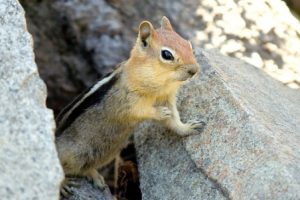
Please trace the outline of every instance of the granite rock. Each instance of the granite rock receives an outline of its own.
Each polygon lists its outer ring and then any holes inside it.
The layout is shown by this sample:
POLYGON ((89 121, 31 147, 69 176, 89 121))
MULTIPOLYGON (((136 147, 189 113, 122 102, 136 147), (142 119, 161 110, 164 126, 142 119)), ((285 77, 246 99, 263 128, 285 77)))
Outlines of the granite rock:
POLYGON ((183 87, 179 93, 178 105, 183 121, 190 119, 197 119, 207 122, 203 132, 198 135, 182 138, 169 131, 150 123, 143 124, 137 131, 135 136, 141 180, 141 188, 144 199, 195 199, 196 195, 200 199, 300 199, 300 125, 300 94, 299 90, 288 89, 255 67, 236 59, 226 57, 214 52, 197 49, 197 58, 202 69, 202 73, 183 87))
POLYGON ((0 188, 0 193, 1 199, 57 199, 59 194, 59 186, 63 177, 63 173, 57 155, 54 143, 54 130, 55 126, 52 111, 46 108, 45 102, 47 94, 45 85, 38 75, 37 67, 34 61, 33 46, 33 42, 31 36, 27 31, 26 26, 24 12, 18 1, 14 0, 0 1, 0 90, 0 101, 1 105, 0 114, 0 188))

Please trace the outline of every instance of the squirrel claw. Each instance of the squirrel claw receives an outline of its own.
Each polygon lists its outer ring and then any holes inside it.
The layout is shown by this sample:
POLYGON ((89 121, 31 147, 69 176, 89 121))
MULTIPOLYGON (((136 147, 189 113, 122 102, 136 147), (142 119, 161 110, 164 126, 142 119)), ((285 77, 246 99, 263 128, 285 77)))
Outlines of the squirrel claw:
POLYGON ((87 179, 90 181, 92 181, 93 185, 102 191, 106 190, 104 189, 108 187, 102 175, 101 175, 95 170, 94 172, 93 170, 90 176, 87 176, 87 179))
POLYGON ((206 124, 205 122, 196 120, 192 120, 188 121, 185 125, 184 123, 185 127, 183 130, 184 131, 179 131, 178 134, 182 136, 196 135, 202 132, 206 124))
POLYGON ((93 182, 94 186, 101 190, 102 191, 106 190, 104 189, 108 187, 106 183, 105 183, 103 179, 103 181, 101 180, 93 180, 93 182))
POLYGON ((204 128, 206 125, 206 123, 202 121, 196 120, 191 120, 187 122, 187 124, 192 131, 191 130, 191 135, 197 134, 202 132, 204 128))
POLYGON ((191 129, 193 129, 199 132, 202 132, 204 128, 206 125, 206 123, 202 121, 196 120, 190 120, 192 121, 188 121, 188 123, 187 123, 191 129))
POLYGON ((73 193, 70 187, 69 186, 65 186, 61 188, 60 191, 61 196, 66 198, 70 197, 73 193))
POLYGON ((64 181, 63 181, 61 186, 60 193, 61 196, 66 198, 72 195, 73 193, 72 189, 70 188, 75 187, 79 187, 79 183, 77 183, 75 178, 71 178, 67 177, 69 178, 66 177, 64 181))

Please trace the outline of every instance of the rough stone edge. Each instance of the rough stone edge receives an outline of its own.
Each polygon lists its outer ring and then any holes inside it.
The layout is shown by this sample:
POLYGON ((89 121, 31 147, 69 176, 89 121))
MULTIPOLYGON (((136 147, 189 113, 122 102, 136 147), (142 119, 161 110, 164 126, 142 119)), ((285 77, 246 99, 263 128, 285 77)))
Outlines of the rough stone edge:
MULTIPOLYGON (((63 170, 60 164, 60 163, 56 149, 55 142, 55 131, 56 127, 53 110, 49 108, 46 106, 47 92, 47 88, 45 82, 42 80, 38 71, 38 67, 35 61, 34 44, 33 38, 31 33, 28 30, 28 28, 24 9, 19 1, 20 0, 15 0, 17 4, 21 11, 22 20, 24 31, 27 36, 26 36, 29 40, 31 47, 31 53, 32 57, 29 59, 32 59, 32 64, 33 62, 35 70, 34 72, 38 78, 39 83, 41 88, 40 94, 37 94, 43 97, 42 100, 41 104, 44 108, 45 112, 49 113, 48 114, 47 117, 51 116, 51 118, 49 118, 49 123, 51 123, 52 131, 52 135, 48 135, 50 136, 53 143, 55 150, 57 161, 59 165, 57 177, 59 177, 59 179, 57 179, 56 188, 56 196, 52 198, 59 199, 60 193, 60 185, 64 178, 64 175, 63 170)), ((48 197, 46 198, 50 198, 52 197, 48 197)))
MULTIPOLYGON (((84 200, 88 199, 92 200, 96 199, 103 200, 111 200, 114 198, 113 197, 109 189, 110 188, 107 188, 103 191, 99 190, 98 188, 94 187, 92 183, 84 178, 77 178, 76 182, 78 182, 78 187, 74 187, 70 190, 72 190, 72 194, 67 198, 61 198, 67 200, 67 199, 72 200, 84 200)), ((35 60, 34 47, 34 43, 32 35, 30 34, 28 30, 27 23, 25 15, 25 11, 21 4, 20 4, 19 0, 16 0, 16 1, 18 5, 21 9, 22 13, 24 27, 23 28, 27 35, 27 38, 29 38, 31 46, 32 51, 31 53, 33 56, 33 61, 32 61, 35 65, 36 72, 35 70, 35 72, 39 78, 39 85, 40 83, 42 89, 41 93, 44 98, 41 104, 43 104, 45 109, 45 112, 47 112, 52 116, 51 120, 52 124, 51 123, 53 135, 52 133, 52 139, 54 146, 55 144, 55 131, 56 127, 53 110, 49 108, 46 106, 47 92, 47 88, 45 83, 41 78, 38 72, 38 68, 36 63, 35 60)), ((57 185, 57 198, 55 199, 58 199, 60 195, 59 191, 62 180, 63 182, 64 176, 63 171, 61 167, 60 181, 57 185)), ((57 152, 55 150, 56 154, 56 156, 58 160, 58 157, 57 152)))

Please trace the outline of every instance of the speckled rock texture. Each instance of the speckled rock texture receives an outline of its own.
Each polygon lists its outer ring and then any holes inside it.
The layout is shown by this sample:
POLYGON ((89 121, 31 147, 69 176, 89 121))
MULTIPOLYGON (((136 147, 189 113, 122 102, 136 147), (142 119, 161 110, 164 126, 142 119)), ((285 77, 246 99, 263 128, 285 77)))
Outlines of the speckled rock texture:
POLYGON ((239 60, 226 57, 212 51, 208 52, 197 48, 197 58, 202 68, 202 73, 193 80, 180 89, 178 105, 183 121, 190 119, 204 120, 207 124, 202 133, 198 135, 182 138, 169 131, 150 123, 142 125, 135 135, 135 140, 138 156, 141 186, 144 199, 234 199, 238 200, 249 199, 300 199, 300 193, 300 94, 299 90, 288 89, 280 83, 258 69, 239 60))
POLYGON ((27 31, 26 26, 24 12, 20 4, 15 0, 8 0, 4 1, 0 1, 0 94, 0 128, 1 132, 0 137, 0 198, 4 200, 21 199, 58 199, 59 193, 59 186, 63 176, 62 168, 60 166, 54 143, 54 130, 55 126, 52 111, 46 108, 45 102, 46 96, 46 88, 38 74, 36 65, 34 61, 33 46, 33 42, 31 36, 27 31))

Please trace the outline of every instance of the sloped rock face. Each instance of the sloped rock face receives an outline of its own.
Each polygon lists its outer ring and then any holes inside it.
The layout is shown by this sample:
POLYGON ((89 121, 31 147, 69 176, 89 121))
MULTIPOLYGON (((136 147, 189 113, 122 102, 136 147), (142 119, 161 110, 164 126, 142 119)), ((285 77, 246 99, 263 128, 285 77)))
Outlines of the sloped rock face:
POLYGON ((288 89, 256 68, 240 61, 211 52, 205 52, 198 49, 197 57, 200 65, 203 69, 201 75, 180 89, 178 105, 183 121, 190 119, 198 119, 206 121, 207 125, 201 134, 185 138, 181 138, 166 130, 153 124, 144 124, 137 132, 135 139, 137 149, 143 199, 194 199, 198 197, 201 199, 300 199, 300 110, 299 106, 300 98, 300 91, 288 89))
POLYGON ((0 90, 0 101, 1 105, 0 114, 0 188, 0 193, 1 199, 58 199, 59 191, 59 186, 63 176, 55 148, 54 141, 54 130, 55 126, 52 112, 45 107, 46 91, 45 85, 39 77, 34 59, 32 43, 32 39, 27 31, 23 9, 16 0, 0 1, 0 90))
POLYGON ((205 200, 219 200, 228 199, 227 191, 222 191, 218 184, 208 178, 206 174, 200 171, 190 157, 181 138, 166 131, 163 127, 159 127, 153 124, 145 124, 139 126, 140 130, 135 134, 135 139, 138 157, 140 180, 140 186, 142 194, 142 199, 149 200, 179 200, 183 199, 190 200, 200 199, 205 200))

